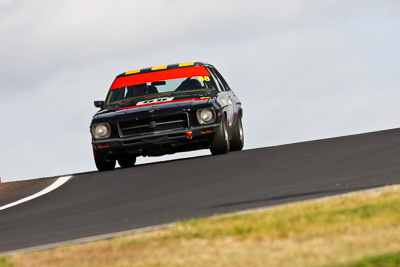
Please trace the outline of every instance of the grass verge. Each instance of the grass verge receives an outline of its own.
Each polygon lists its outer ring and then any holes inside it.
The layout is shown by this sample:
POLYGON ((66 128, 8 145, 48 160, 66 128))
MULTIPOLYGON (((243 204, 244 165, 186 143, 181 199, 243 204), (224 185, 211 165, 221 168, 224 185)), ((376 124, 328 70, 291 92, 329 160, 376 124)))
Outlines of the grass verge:
POLYGON ((391 267, 400 266, 400 253, 392 253, 390 254, 377 256, 370 258, 363 259, 357 262, 347 265, 349 267, 378 267, 376 266, 385 267, 391 267))
POLYGON ((177 226, 171 228, 82 244, 62 247, 36 252, 15 254, 0 258, 0 266, 358 266, 400 266, 400 185, 377 191, 363 192, 344 197, 317 202, 303 202, 282 206, 275 209, 244 215, 223 216, 179 222, 177 226))

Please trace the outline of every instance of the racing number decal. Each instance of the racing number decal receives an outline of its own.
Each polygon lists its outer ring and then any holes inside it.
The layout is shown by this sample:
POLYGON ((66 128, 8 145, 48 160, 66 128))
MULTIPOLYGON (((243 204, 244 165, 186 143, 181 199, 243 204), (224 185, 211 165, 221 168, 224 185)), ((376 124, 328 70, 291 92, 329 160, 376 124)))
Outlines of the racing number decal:
POLYGON ((146 105, 151 104, 165 102, 171 101, 175 98, 173 97, 168 97, 164 98, 154 99, 142 101, 137 103, 136 106, 146 105))
POLYGON ((199 75, 198 80, 202 82, 203 81, 210 81, 210 77, 208 76, 200 76, 199 75))

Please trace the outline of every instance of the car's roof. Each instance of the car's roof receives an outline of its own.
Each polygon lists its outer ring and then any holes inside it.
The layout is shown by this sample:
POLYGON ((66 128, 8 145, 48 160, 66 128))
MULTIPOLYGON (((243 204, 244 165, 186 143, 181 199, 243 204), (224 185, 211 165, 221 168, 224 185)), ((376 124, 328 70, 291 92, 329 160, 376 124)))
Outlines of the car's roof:
POLYGON ((205 66, 210 65, 210 64, 203 62, 186 62, 182 63, 178 63, 166 65, 156 66, 129 71, 122 73, 117 76, 117 78, 120 77, 128 76, 132 75, 145 73, 157 71, 161 71, 181 68, 199 66, 205 66))

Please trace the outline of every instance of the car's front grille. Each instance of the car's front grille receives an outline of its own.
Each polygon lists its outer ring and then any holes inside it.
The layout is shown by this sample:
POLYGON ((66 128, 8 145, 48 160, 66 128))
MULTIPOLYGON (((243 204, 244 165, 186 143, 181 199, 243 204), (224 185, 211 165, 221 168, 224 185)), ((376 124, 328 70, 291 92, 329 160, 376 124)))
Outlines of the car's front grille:
POLYGON ((121 137, 127 137, 144 135, 156 133, 160 133, 189 128, 188 116, 185 112, 184 114, 171 115, 163 117, 153 118, 143 118, 132 121, 123 122, 119 122, 119 131, 121 137))

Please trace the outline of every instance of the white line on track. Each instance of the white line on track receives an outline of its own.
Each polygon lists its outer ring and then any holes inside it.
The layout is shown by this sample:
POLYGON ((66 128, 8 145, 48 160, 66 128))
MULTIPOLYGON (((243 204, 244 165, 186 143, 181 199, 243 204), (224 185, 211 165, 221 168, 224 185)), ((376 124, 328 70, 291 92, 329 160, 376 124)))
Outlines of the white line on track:
POLYGON ((69 180, 72 176, 66 176, 58 178, 53 184, 52 184, 46 188, 39 192, 30 196, 24 198, 17 201, 0 207, 0 211, 23 203, 34 199, 46 194, 56 189, 62 185, 69 180))

